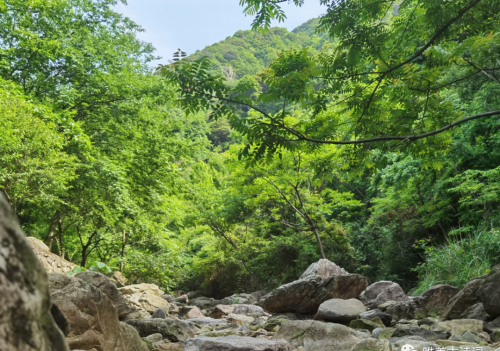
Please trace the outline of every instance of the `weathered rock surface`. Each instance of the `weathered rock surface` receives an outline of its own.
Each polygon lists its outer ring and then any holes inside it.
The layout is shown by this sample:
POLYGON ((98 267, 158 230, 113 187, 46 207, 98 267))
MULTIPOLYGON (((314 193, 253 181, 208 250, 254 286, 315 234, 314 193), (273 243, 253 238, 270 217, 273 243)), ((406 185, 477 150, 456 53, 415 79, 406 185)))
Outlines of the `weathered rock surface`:
POLYGON ((484 322, 488 322, 492 320, 493 319, 484 309, 484 307, 482 303, 476 303, 470 307, 464 312, 461 314, 460 319, 472 319, 481 320, 484 322))
POLYGON ((416 305, 415 312, 414 311, 415 318, 419 319, 429 317, 438 317, 444 310, 450 301, 460 290, 454 286, 441 284, 432 287, 421 294, 414 300, 416 305))
POLYGON ((194 337, 198 329, 193 324, 188 321, 173 319, 146 319, 144 320, 130 320, 126 321, 127 324, 135 328, 141 337, 145 337, 157 333, 161 334, 164 338, 169 340, 172 342, 183 342, 190 338, 194 337))
POLYGON ((216 300, 212 298, 204 297, 200 297, 190 300, 189 304, 195 306, 196 306, 202 310, 205 309, 214 307, 217 305, 221 304, 221 300, 216 300))
POLYGON ((65 273, 74 269, 77 265, 73 263, 63 259, 57 255, 50 252, 49 247, 44 243, 38 239, 33 237, 26 237, 37 258, 41 263, 47 272, 56 273, 65 273))
POLYGON ((184 351, 292 351, 290 344, 283 340, 269 340, 261 338, 257 338, 236 336, 230 336, 226 337, 198 337, 187 341, 185 346, 184 351))
POLYGON ((450 331, 444 330, 438 330, 432 331, 418 326, 412 325, 404 325, 396 328, 393 334, 393 338, 394 337, 419 336, 429 341, 434 341, 442 339, 447 339, 451 335, 450 331))
POLYGON ((332 275, 345 275, 349 274, 348 272, 334 263, 326 259, 321 259, 317 262, 313 263, 307 268, 299 279, 303 279, 312 276, 317 275, 325 278, 332 275))
POLYGON ((458 319, 460 320, 455 320, 440 322, 432 326, 430 330, 436 331, 440 331, 442 330, 447 331, 456 336, 461 335, 464 331, 469 330, 480 333, 483 331, 483 322, 479 320, 467 319, 458 319))
POLYGON ((307 351, 350 351, 352 347, 362 340, 357 332, 350 328, 340 324, 308 320, 298 320, 296 321, 289 321, 283 324, 275 335, 273 339, 283 339, 287 341, 292 345, 292 349, 302 347, 307 351))
POLYGON ((490 273, 485 277, 483 285, 478 290, 479 299, 482 303, 486 312, 492 317, 496 317, 500 316, 500 265, 496 265, 498 266, 493 267, 490 273))
POLYGON ((288 312, 309 313, 316 313, 321 303, 327 300, 335 298, 348 299, 357 297, 367 286, 367 278, 358 274, 350 274, 346 275, 336 275, 323 278, 319 276, 311 276, 284 285, 267 295, 260 301, 262 306, 266 311, 274 313, 288 312))
POLYGON ((379 340, 371 338, 367 339, 364 339, 360 341, 352 347, 351 351, 392 351, 389 341, 385 340, 379 340))
MULTIPOLYGON (((409 320, 414 318, 415 306, 415 302, 412 300, 401 302, 395 302, 388 304, 385 308, 385 312, 389 314, 393 319, 397 321, 401 319, 407 319, 409 320)), ((382 307, 379 305, 380 309, 382 307)))
POLYGON ((322 320, 331 322, 342 323, 348 323, 353 320, 357 318, 360 313, 366 312, 366 308, 360 300, 354 299, 343 300, 341 299, 331 299, 322 303, 319 307, 318 311, 313 319, 322 320))
POLYGON ((160 308, 157 308, 154 312, 151 318, 156 319, 165 319, 167 318, 167 314, 166 311, 160 308))
POLYGON ((66 317, 71 327, 71 332, 66 336, 71 350, 78 349, 88 350, 94 347, 102 351, 113 351, 117 350, 124 351, 147 351, 147 346, 143 343, 138 334, 129 328, 122 326, 119 321, 117 310, 109 298, 97 288, 78 278, 56 273, 49 273, 49 286, 52 300, 66 317))
POLYGON ((484 283, 485 276, 481 276, 471 280, 467 283, 463 289, 459 291, 456 295, 451 298, 448 304, 443 311, 440 317, 441 320, 457 319, 470 307, 480 301, 478 296, 478 292, 484 283))
POLYGON ((56 324, 51 314, 51 305, 46 271, 38 259, 23 233, 14 215, 5 200, 0 194, 0 350, 11 351, 65 351, 69 349, 63 334, 56 324))
POLYGON ((87 271, 76 274, 75 277, 83 280, 89 284, 97 288, 110 299, 113 304, 116 308, 118 313, 119 319, 133 311, 128 305, 122 294, 112 282, 104 275, 100 273, 91 271, 87 271))
POLYGON ((210 315, 211 317, 216 319, 221 318, 228 315, 232 313, 236 314, 245 315, 257 316, 268 315, 260 306, 243 304, 234 304, 232 305, 217 305, 213 310, 210 315))
POLYGON ((128 285, 128 280, 122 273, 118 271, 114 271, 114 272, 107 274, 107 276, 112 282, 114 284, 118 287, 116 288, 121 288, 128 285))
POLYGON ((118 289, 123 295, 129 306, 138 310, 143 310, 150 314, 154 313, 157 308, 161 308, 168 313, 171 307, 171 306, 166 300, 162 298, 163 293, 155 284, 141 284, 137 284, 123 287, 118 289))
POLYGON ((373 309, 375 310, 371 310, 364 312, 360 313, 358 316, 359 319, 364 319, 371 320, 375 318, 380 318, 384 325, 388 327, 391 326, 392 318, 392 316, 378 309, 373 309))
POLYGON ((194 306, 185 306, 179 309, 179 315, 187 319, 201 318, 205 318, 205 316, 198 307, 194 306))
POLYGON ((376 329, 379 328, 383 328, 384 326, 380 318, 375 318, 372 320, 362 319, 358 319, 351 321, 349 326, 352 328, 357 329, 367 330, 371 332, 376 329))
POLYGON ((390 344, 391 343, 393 350, 402 350, 402 347, 406 345, 411 345, 415 351, 437 350, 439 346, 436 342, 428 341, 421 337, 417 336, 410 336, 408 337, 397 337, 389 339, 390 344))
POLYGON ((405 302, 409 300, 409 299, 402 289, 399 284, 393 282, 387 281, 381 281, 370 285, 363 291, 359 297, 360 300, 372 308, 376 308, 380 305, 388 301, 405 302))

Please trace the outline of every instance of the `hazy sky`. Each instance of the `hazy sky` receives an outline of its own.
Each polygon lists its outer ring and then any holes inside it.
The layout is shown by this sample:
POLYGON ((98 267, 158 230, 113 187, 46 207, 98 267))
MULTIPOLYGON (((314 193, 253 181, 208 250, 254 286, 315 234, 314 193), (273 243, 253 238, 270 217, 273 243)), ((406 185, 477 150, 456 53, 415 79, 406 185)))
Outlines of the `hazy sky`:
MULTIPOLYGON (((251 29, 252 17, 243 15, 243 7, 239 7, 239 0, 128 0, 128 5, 118 4, 114 10, 130 18, 144 28, 146 32, 138 35, 142 40, 152 43, 157 50, 155 54, 169 60, 178 47, 189 54, 231 36, 237 31, 251 29)), ((305 5, 299 8, 292 5, 282 4, 288 19, 283 23, 274 23, 273 26, 287 27, 290 31, 310 19, 318 16, 325 12, 325 7, 319 5, 319 0, 306 0, 305 5)))

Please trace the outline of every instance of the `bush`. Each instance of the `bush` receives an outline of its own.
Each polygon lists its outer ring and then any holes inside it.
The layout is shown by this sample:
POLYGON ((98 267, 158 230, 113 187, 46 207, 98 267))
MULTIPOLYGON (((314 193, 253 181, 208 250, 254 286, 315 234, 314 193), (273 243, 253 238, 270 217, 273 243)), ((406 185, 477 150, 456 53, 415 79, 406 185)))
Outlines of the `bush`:
POLYGON ((463 237, 459 233, 454 235, 450 234, 445 245, 438 247, 427 247, 427 242, 420 241, 421 245, 425 246, 425 251, 426 261, 415 269, 418 273, 420 278, 420 283, 417 289, 414 293, 416 295, 437 284, 449 284, 462 289, 468 281, 475 277, 488 273, 491 267, 500 262, 500 230, 496 229, 488 231, 475 231, 468 235, 463 237))

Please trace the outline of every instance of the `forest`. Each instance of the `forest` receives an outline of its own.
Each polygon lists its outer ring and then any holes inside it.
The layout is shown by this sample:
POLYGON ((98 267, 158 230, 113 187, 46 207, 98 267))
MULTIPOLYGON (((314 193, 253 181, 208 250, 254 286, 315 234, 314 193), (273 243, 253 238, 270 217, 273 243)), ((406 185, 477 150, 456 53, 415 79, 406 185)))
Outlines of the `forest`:
MULTIPOLYGON (((0 0, 0 191, 12 206, 26 234, 43 240, 53 253, 84 268, 103 267, 122 272, 132 282, 152 282, 167 290, 202 290, 212 298, 259 290, 271 290, 298 277, 313 262, 325 257, 351 272, 365 275, 371 282, 387 280, 399 283, 408 294, 416 294, 443 282, 461 288, 472 278, 489 272, 500 261, 500 0, 414 0, 392 1, 350 0, 318 0, 325 5, 325 14, 292 30, 270 26, 272 20, 283 20, 286 16, 277 0, 240 0, 246 14, 254 17, 253 28, 244 28, 222 41, 192 53, 178 52, 153 69, 151 62, 156 59, 154 46, 137 39, 142 27, 113 10, 116 0, 0 0)), ((292 0, 299 7, 304 1, 292 0)))

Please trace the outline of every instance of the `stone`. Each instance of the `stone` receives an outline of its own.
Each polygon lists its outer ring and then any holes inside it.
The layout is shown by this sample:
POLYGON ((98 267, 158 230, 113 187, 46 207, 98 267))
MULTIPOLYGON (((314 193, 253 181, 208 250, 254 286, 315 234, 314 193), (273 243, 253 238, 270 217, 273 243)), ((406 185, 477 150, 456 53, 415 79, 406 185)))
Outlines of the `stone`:
POLYGON ((136 331, 119 322, 117 309, 109 298, 97 288, 78 278, 56 273, 49 273, 49 287, 52 300, 66 317, 72 330, 67 337, 70 349, 82 349, 87 350, 93 347, 103 351, 112 351, 116 350, 125 351, 148 351, 147 346, 140 338, 136 331))
POLYGON ((366 308, 360 300, 354 299, 342 300, 344 299, 331 299, 322 303, 319 307, 318 311, 313 319, 322 320, 331 322, 342 323, 348 323, 353 320, 357 318, 360 313, 366 312, 366 308))
POLYGON ((205 316, 198 307, 194 306, 185 306, 179 309, 179 315, 187 319, 200 318, 205 318, 205 316))
POLYGON ((121 288, 128 285, 128 280, 122 273, 118 271, 115 271, 105 275, 111 280, 111 282, 117 286, 117 288, 121 288))
POLYGON ((375 310, 371 310, 364 312, 360 313, 358 316, 359 319, 363 319, 372 320, 373 318, 377 318, 377 317, 381 319, 383 323, 386 327, 390 327, 391 325, 392 320, 392 316, 378 309, 373 309, 375 310))
POLYGON ((274 339, 282 339, 288 341, 294 349, 301 347, 308 351, 350 351, 352 347, 362 340, 362 339, 355 330, 340 324, 323 322, 310 320, 298 320, 294 321, 288 321, 281 326, 274 336, 274 339))
POLYGON ((493 267, 484 280, 483 284, 478 290, 479 299, 482 303, 486 312, 493 318, 500 316, 500 265, 496 265, 498 266, 493 267))
POLYGON ((382 322, 379 318, 377 318, 380 322, 369 320, 364 319, 360 319, 352 320, 349 325, 350 328, 357 329, 365 329, 371 332, 376 329, 378 328, 382 328, 384 326, 382 322))
POLYGON ((117 309, 119 318, 122 319, 126 315, 132 311, 132 310, 127 303, 122 294, 112 282, 103 274, 96 272, 90 271, 87 271, 76 274, 75 277, 83 280, 89 284, 97 288, 108 297, 117 309))
POLYGON ((158 333, 154 333, 156 334, 152 334, 144 338, 145 339, 146 339, 152 343, 158 342, 163 340, 163 338, 162 334, 158 333))
POLYGON ((198 337, 188 340, 185 345, 184 351, 292 351, 290 344, 283 340, 269 340, 262 338, 257 338, 237 336, 229 336, 225 337, 198 337))
POLYGON ((465 330, 460 336, 459 339, 464 342, 471 342, 469 343, 479 344, 485 342, 489 342, 489 336, 486 337, 486 336, 481 333, 469 330, 465 330))
POLYGON ((162 297, 163 293, 156 284, 152 284, 140 283, 142 284, 137 284, 125 286, 124 287, 119 289, 122 294, 125 295, 131 295, 141 293, 147 293, 162 297))
POLYGON ((437 323, 438 323, 438 320, 434 319, 429 317, 430 318, 425 318, 417 321, 418 326, 422 326, 423 325, 431 327, 432 326, 437 323))
POLYGON ((151 318, 156 319, 154 318, 165 319, 167 318, 167 314, 166 311, 161 308, 157 308, 154 312, 151 318))
POLYGON ((460 290, 456 287, 449 285, 441 284, 432 287, 419 295, 414 301, 416 306, 414 314, 416 318, 421 319, 427 317, 438 317, 442 313, 449 302, 460 290))
POLYGON ((455 296, 451 298, 448 304, 443 311, 440 317, 440 319, 444 320, 457 319, 469 308, 480 301, 478 296, 478 292, 484 283, 484 275, 473 279, 467 283, 463 289, 458 292, 455 296))
POLYGON ((413 300, 407 300, 409 301, 391 303, 385 308, 385 312, 390 315, 394 320, 398 321, 402 319, 410 320, 414 318, 415 304, 413 300))
POLYGON ((196 325, 202 325, 200 326, 207 325, 216 325, 224 323, 226 323, 226 321, 221 319, 203 318, 204 319, 193 318, 195 319, 187 319, 186 322, 190 322, 196 325))
POLYGON ((488 322, 492 320, 493 319, 484 309, 484 307, 482 303, 476 303, 470 307, 465 311, 461 314, 460 319, 472 319, 481 320, 484 322, 488 322))
POLYGON ((429 341, 435 341, 441 339, 446 339, 450 336, 450 332, 445 330, 441 330, 433 331, 417 326, 413 325, 404 325, 396 327, 396 328, 393 334, 393 338, 394 337, 419 336, 429 341))
POLYGON ((257 298, 254 296, 250 294, 235 294, 221 300, 221 303, 226 305, 239 304, 254 304, 258 302, 257 298))
POLYGON ((129 320, 125 322, 135 328, 141 337, 146 337, 152 334, 158 333, 162 335, 164 339, 168 339, 172 342, 183 342, 190 338, 194 337, 198 329, 193 325, 194 324, 184 320, 170 319, 148 319, 144 320, 129 320))
MULTIPOLYGON (((166 300, 162 298, 163 292, 154 284, 138 284, 126 286, 118 289, 123 295, 129 306, 137 310, 143 310, 151 314, 158 308, 161 308, 168 313, 171 307, 171 306, 166 300)), ((130 317, 126 318, 130 320, 130 317)))
POLYGON ((349 274, 347 275, 335 275, 324 278, 317 276, 310 276, 281 286, 271 293, 267 295, 260 301, 263 308, 267 311, 272 313, 291 312, 296 312, 304 314, 316 313, 321 303, 334 298, 347 299, 355 298, 367 287, 367 279, 359 274, 349 274))
MULTIPOLYGON (((51 304, 48 285, 47 273, 21 229, 17 219, 2 195, 0 195, 0 350, 45 351, 67 351, 69 348, 63 333, 56 323, 51 313, 51 304)), ((59 316, 64 325, 64 316, 59 316)))
POLYGON ((461 351, 464 350, 478 350, 478 349, 482 351, 497 351, 492 348, 493 347, 486 346, 482 346, 477 344, 466 342, 450 340, 439 340, 435 342, 442 347, 447 349, 448 350, 452 350, 452 346, 461 351))
POLYGON ((385 340, 379 340, 371 338, 367 339, 364 339, 355 344, 350 351, 392 351, 391 345, 390 345, 389 341, 385 340))
POLYGON ((411 337, 393 338, 389 339, 393 350, 402 350, 403 346, 407 345, 411 345, 413 347, 408 351, 418 351, 437 350, 439 346, 436 342, 426 340, 420 337, 416 336, 409 336, 411 337))
POLYGON ((199 297, 203 297, 203 293, 200 291, 189 291, 191 292, 187 292, 186 294, 189 299, 193 299, 199 297))
POLYGON ((392 337, 395 330, 395 328, 375 328, 372 333, 372 337, 379 339, 388 339, 392 337))
POLYGON ((164 344, 156 345, 156 349, 159 351, 183 351, 184 349, 184 348, 181 344, 173 343, 167 343, 169 344, 164 344))
POLYGON ((275 315, 269 318, 267 322, 263 325, 263 329, 267 331, 272 331, 283 324, 284 323, 290 320, 297 320, 297 316, 295 314, 291 313, 283 313, 285 314, 281 314, 275 315))
POLYGON ((27 237, 26 239, 30 245, 38 260, 44 267, 46 272, 55 273, 65 273, 72 270, 79 266, 62 258, 55 254, 51 253, 47 245, 38 239, 33 237, 27 237))
POLYGON ((436 331, 443 331, 441 330, 447 331, 451 333, 451 335, 455 335, 457 336, 461 335, 464 331, 469 330, 479 333, 483 332, 483 322, 479 320, 465 319, 460 320, 455 320, 439 322, 431 327, 431 330, 436 331))
POLYGON ((409 299, 402 289, 399 284, 389 281, 381 281, 370 285, 363 291, 359 297, 360 300, 371 308, 376 308, 380 305, 388 301, 405 302, 409 300, 409 299))
POLYGON ((327 259, 321 259, 316 262, 311 264, 304 272, 299 279, 303 279, 312 276, 317 275, 325 278, 334 275, 345 275, 349 274, 347 271, 327 259))
POLYGON ((189 302, 189 297, 185 294, 180 296, 176 298, 174 298, 173 297, 172 302, 175 302, 183 304, 188 304, 189 302))
POLYGON ((232 323, 240 325, 251 324, 254 320, 254 318, 250 316, 241 315, 230 313, 226 318, 229 323, 232 323))
POLYGON ((213 310, 210 315, 210 317, 215 318, 221 318, 228 315, 232 313, 236 314, 245 315, 257 316, 268 315, 260 306, 243 304, 224 305, 218 304, 213 310))
POLYGON ((216 305, 220 304, 220 300, 214 300, 213 298, 203 297, 199 297, 191 300, 189 301, 190 305, 196 306, 202 310, 205 309, 215 307, 216 305))

